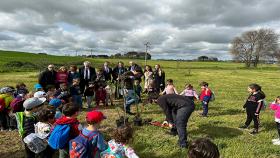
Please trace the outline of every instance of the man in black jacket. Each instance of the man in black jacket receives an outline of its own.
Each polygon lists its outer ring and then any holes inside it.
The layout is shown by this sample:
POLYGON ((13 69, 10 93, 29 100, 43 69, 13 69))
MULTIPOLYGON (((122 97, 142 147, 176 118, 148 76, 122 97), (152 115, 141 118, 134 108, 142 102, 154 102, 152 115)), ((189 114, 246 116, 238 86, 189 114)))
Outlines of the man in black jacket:
POLYGON ((130 71, 134 74, 134 78, 135 80, 139 80, 141 83, 141 78, 143 75, 144 74, 142 68, 134 62, 132 61, 129 62, 130 65, 128 69, 128 71, 130 71))
POLYGON ((83 94, 86 87, 88 87, 88 83, 91 82, 95 81, 96 79, 96 71, 94 67, 91 67, 91 63, 89 61, 85 61, 83 67, 79 69, 80 79, 80 89, 82 93, 83 94))
POLYGON ((40 74, 39 77, 38 81, 41 86, 42 86, 45 91, 47 91, 46 87, 49 85, 57 86, 56 87, 57 89, 58 87, 58 85, 56 85, 55 81, 56 79, 56 73, 57 73, 54 69, 54 65, 52 64, 50 64, 47 69, 40 74))
POLYGON ((173 135, 177 135, 178 133, 179 139, 178 144, 179 142, 180 147, 185 148, 187 147, 187 131, 186 129, 188 120, 195 108, 194 103, 193 101, 186 97, 180 95, 174 94, 167 94, 169 95, 164 95, 158 98, 158 103, 161 108, 162 108, 166 116, 167 121, 172 124, 174 125, 171 129, 171 134, 173 135))
POLYGON ((112 74, 112 68, 109 67, 109 62, 106 61, 103 66, 102 68, 105 79, 105 81, 107 81, 111 82, 112 80, 112 76, 111 78, 112 74))

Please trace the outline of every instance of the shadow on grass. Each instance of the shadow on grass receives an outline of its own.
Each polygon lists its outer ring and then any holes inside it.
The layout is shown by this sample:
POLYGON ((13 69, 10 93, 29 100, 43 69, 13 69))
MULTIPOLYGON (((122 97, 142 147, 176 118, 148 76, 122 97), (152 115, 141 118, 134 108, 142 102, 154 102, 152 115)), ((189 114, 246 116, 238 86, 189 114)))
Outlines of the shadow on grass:
POLYGON ((204 125, 199 125, 199 128, 194 130, 191 130, 189 131, 190 135, 205 135, 205 136, 213 139, 218 138, 231 138, 236 137, 243 134, 244 133, 240 130, 235 128, 225 127, 218 126, 211 124, 202 124, 204 125))
POLYGON ((243 113, 242 112, 242 110, 240 109, 229 109, 213 112, 211 112, 211 108, 212 109, 211 107, 209 111, 210 111, 209 117, 210 116, 214 116, 229 115, 235 115, 243 113))

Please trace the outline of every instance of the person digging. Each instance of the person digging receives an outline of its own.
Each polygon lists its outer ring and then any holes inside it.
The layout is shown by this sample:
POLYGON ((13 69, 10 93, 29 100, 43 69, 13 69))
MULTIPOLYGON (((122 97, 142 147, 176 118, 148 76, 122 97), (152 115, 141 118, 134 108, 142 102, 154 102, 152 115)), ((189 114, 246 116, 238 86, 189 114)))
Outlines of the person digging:
POLYGON ((179 138, 178 142, 180 147, 182 148, 186 148, 188 146, 187 141, 187 131, 186 129, 188 120, 195 108, 194 102, 188 98, 180 95, 174 94, 168 94, 159 97, 157 102, 162 109, 164 113, 166 116, 166 121, 167 121, 173 125, 171 129, 171 133, 169 134, 176 136, 178 133, 179 138))

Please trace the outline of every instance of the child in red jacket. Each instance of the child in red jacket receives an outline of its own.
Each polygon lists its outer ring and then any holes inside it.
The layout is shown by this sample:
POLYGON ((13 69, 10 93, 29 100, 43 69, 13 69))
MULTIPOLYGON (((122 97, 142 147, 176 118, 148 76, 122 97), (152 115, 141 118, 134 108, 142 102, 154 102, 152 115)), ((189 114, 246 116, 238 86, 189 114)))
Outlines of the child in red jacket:
POLYGON ((201 88, 201 92, 200 97, 199 96, 201 103, 202 101, 203 113, 201 114, 202 116, 203 117, 207 117, 208 111, 208 105, 211 98, 211 95, 212 93, 208 86, 208 83, 203 81, 203 82, 200 83, 201 88))
MULTIPOLYGON (((55 124, 56 125, 70 124, 71 125, 70 132, 68 140, 69 142, 72 138, 73 139, 80 134, 80 132, 78 128, 79 124, 77 117, 79 113, 79 107, 74 105, 75 104, 69 103, 64 105, 62 111, 64 116, 63 116, 56 121, 55 124)), ((63 148, 65 149, 59 149, 59 157, 62 158, 68 158, 69 156, 69 146, 67 145, 63 148)))

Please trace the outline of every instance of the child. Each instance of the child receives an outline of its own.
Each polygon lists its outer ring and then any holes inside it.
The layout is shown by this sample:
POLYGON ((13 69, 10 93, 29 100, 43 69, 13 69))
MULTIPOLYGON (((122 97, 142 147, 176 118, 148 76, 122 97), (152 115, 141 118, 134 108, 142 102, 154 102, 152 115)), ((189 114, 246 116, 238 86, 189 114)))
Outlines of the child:
POLYGON ((106 91, 103 86, 101 82, 97 82, 96 85, 95 91, 95 95, 96 107, 99 107, 101 101, 103 104, 104 105, 109 106, 107 105, 106 104, 106 91))
POLYGON ((79 113, 79 107, 71 103, 70 103, 63 105, 63 109, 62 111, 64 116, 63 116, 57 120, 56 120, 54 129, 50 135, 49 141, 49 145, 52 147, 53 147, 51 142, 55 139, 56 142, 59 138, 55 138, 52 137, 55 130, 60 127, 64 125, 70 125, 70 132, 68 137, 65 141, 64 147, 60 148, 59 151, 59 158, 68 158, 69 156, 69 149, 68 142, 78 136, 80 132, 78 128, 79 124, 79 122, 77 118, 79 113))
MULTIPOLYGON (((50 109, 46 107, 43 107, 38 113, 38 120, 39 122, 35 124, 35 132, 38 137, 43 140, 44 140, 45 143, 48 144, 47 141, 49 135, 51 131, 53 124, 55 121, 55 110, 50 109)), ((45 158, 52 157, 53 153, 54 155, 54 150, 48 145, 46 149, 43 151, 37 154, 36 153, 36 157, 41 158, 45 158)))
POLYGON ((141 102, 141 98, 142 88, 140 84, 140 81, 139 80, 135 80, 134 83, 135 83, 135 87, 133 88, 135 88, 135 92, 139 98, 139 102, 141 102))
POLYGON ((179 94, 187 97, 193 101, 195 100, 193 99, 197 99, 198 100, 199 99, 197 94, 195 90, 194 90, 192 85, 190 84, 186 84, 185 86, 185 90, 179 94))
POLYGON ((243 107, 244 108, 246 108, 247 117, 246 121, 244 125, 239 128, 243 128, 242 129, 248 128, 248 127, 253 119, 254 123, 254 128, 252 132, 249 133, 254 135, 258 133, 259 125, 259 114, 264 102, 263 99, 265 99, 265 93, 261 90, 261 86, 260 86, 257 84, 253 83, 248 86, 248 91, 250 94, 246 102, 243 107))
POLYGON ((275 120, 277 127, 279 137, 277 139, 273 139, 272 141, 274 145, 280 145, 280 138, 279 140, 280 136, 280 96, 278 96, 273 103, 270 104, 270 108, 275 111, 275 120))
POLYGON ((132 113, 131 110, 131 106, 133 103, 137 103, 140 101, 138 101, 139 99, 137 95, 133 89, 124 89, 125 103, 125 110, 127 114, 131 115, 135 115, 135 113, 132 113))
POLYGON ((89 142, 90 143, 88 147, 89 151, 84 151, 87 153, 88 157, 100 157, 100 152, 101 152, 107 149, 108 145, 106 144, 102 134, 100 133, 98 129, 99 129, 102 122, 102 120, 106 118, 101 111, 91 111, 86 114, 86 117, 87 127, 82 130, 81 135, 76 138, 70 141, 70 149, 69 154, 70 152, 70 158, 75 158, 76 156, 76 154, 80 154, 79 152, 75 151, 75 146, 79 140, 77 140, 82 138, 77 138, 80 137, 87 137, 89 142))
POLYGON ((55 119, 58 119, 62 117, 62 113, 60 109, 62 108, 61 105, 62 105, 62 101, 59 99, 55 98, 51 100, 50 100, 49 104, 55 111, 55 119))
POLYGON ((111 87, 108 83, 105 88, 106 94, 106 100, 105 100, 107 107, 108 105, 109 99, 111 103, 111 106, 115 105, 113 104, 112 91, 111 87))
POLYGON ((108 143, 109 148, 100 154, 101 156, 101 158, 111 158, 109 157, 123 158, 127 157, 128 158, 138 158, 133 149, 126 145, 132 137, 133 135, 133 130, 130 126, 126 124, 126 125, 120 127, 113 131, 113 140, 110 140, 108 143))
POLYGON ((64 83, 63 83, 59 85, 60 87, 56 92, 54 96, 56 98, 63 100, 63 102, 68 103, 70 98, 70 93, 69 93, 67 85, 64 83))
POLYGON ((1 130, 3 130, 7 129, 12 130, 11 127, 12 129, 14 125, 10 123, 14 121, 12 121, 9 114, 11 110, 10 104, 14 98, 13 99, 14 93, 14 89, 13 89, 9 87, 4 87, 0 90, 2 94, 0 94, 0 99, 2 99, 4 104, 0 110, 0 124, 1 130))
POLYGON ((93 82, 89 82, 89 86, 85 89, 84 95, 86 98, 88 109, 91 108, 91 104, 93 100, 95 88, 95 86, 93 82))
POLYGON ((163 92, 161 93, 164 94, 178 94, 178 93, 174 85, 173 84, 173 80, 172 79, 168 79, 167 81, 167 85, 163 92))
POLYGON ((44 91, 42 86, 38 83, 34 85, 35 92, 42 91, 44 91))
POLYGON ((217 146, 208 139, 204 138, 200 138, 196 140, 195 140, 190 144, 188 152, 188 157, 191 158, 219 158, 220 156, 220 154, 217 146))
POLYGON ((47 100, 49 101, 54 98, 55 98, 56 90, 54 85, 47 85, 46 87, 47 91, 46 96, 47 96, 47 100))
POLYGON ((148 101, 151 105, 154 101, 156 103, 159 96, 159 94, 156 88, 155 81, 156 80, 151 80, 151 82, 148 87, 148 91, 147 89, 148 93, 148 101))
MULTIPOLYGON (((35 98, 30 98, 25 100, 23 104, 23 106, 25 109, 25 111, 23 112, 17 112, 16 115, 18 130, 21 137, 23 139, 30 134, 35 132, 35 127, 33 126, 37 123, 37 119, 34 115, 35 110, 36 111, 39 106, 43 105, 46 100, 46 98, 41 98, 33 97, 35 98)), ((25 149, 26 157, 31 158, 35 158, 35 153, 34 153, 28 148, 26 144, 25 145, 25 149)))
POLYGON ((30 92, 28 91, 25 84, 23 83, 18 83, 16 86, 15 98, 16 97, 19 95, 21 95, 23 97, 30 92))
POLYGON ((207 117, 208 113, 208 105, 211 98, 211 95, 212 93, 208 86, 208 83, 203 81, 203 82, 200 83, 201 88, 201 92, 200 97, 199 96, 201 103, 202 101, 203 113, 200 115, 203 117, 207 117))
POLYGON ((148 65, 145 66, 144 77, 145 81, 144 88, 144 92, 147 92, 148 90, 148 88, 150 84, 153 79, 153 74, 152 67, 148 65))
POLYGON ((70 94, 72 98, 72 102, 76 105, 81 109, 82 107, 82 95, 79 84, 80 84, 80 80, 78 79, 73 79, 73 84, 70 88, 70 94))

